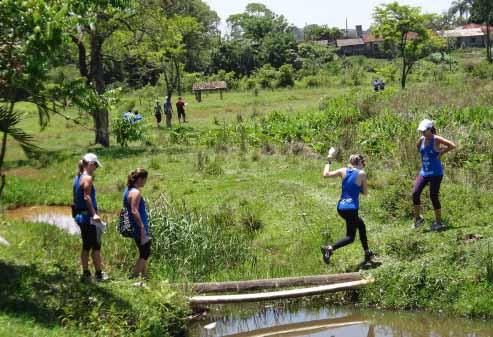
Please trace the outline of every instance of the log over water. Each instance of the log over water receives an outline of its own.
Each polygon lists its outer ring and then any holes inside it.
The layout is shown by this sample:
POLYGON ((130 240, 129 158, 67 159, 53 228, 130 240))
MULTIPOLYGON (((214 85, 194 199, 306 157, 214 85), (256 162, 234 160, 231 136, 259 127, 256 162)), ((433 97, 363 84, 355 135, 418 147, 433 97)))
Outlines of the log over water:
POLYGON ((320 285, 326 285, 349 282, 358 281, 364 279, 360 273, 345 273, 343 274, 322 275, 312 276, 294 277, 270 279, 243 281, 222 282, 200 283, 192 284, 192 291, 196 293, 210 293, 233 292, 245 292, 257 290, 272 289, 301 286, 320 285))
POLYGON ((257 293, 249 294, 222 295, 202 296, 196 296, 189 298, 189 303, 193 306, 209 304, 220 304, 235 303, 254 302, 303 297, 316 295, 360 288, 373 282, 373 279, 365 279, 363 280, 326 285, 314 287, 294 289, 274 292, 257 293))

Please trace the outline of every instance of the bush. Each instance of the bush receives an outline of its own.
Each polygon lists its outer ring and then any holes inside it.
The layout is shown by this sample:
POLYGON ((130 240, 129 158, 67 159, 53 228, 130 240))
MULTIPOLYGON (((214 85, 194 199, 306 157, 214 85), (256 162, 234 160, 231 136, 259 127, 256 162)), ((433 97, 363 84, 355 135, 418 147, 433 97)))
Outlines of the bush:
POLYGON ((488 80, 492 80, 493 78, 493 65, 485 61, 480 63, 473 67, 471 72, 473 76, 482 79, 488 80))
POLYGON ((255 78, 260 87, 264 89, 268 88, 273 89, 279 76, 279 75, 278 71, 269 64, 266 64, 255 72, 255 78))
POLYGON ((277 83, 278 88, 279 87, 290 87, 294 86, 294 70, 293 66, 289 64, 285 64, 279 68, 279 75, 277 83))
POLYGON ((129 142, 144 141, 146 137, 146 127, 143 121, 138 122, 134 123, 126 119, 122 118, 118 118, 113 121, 112 126, 112 131, 116 138, 118 144, 122 147, 128 147, 129 142))

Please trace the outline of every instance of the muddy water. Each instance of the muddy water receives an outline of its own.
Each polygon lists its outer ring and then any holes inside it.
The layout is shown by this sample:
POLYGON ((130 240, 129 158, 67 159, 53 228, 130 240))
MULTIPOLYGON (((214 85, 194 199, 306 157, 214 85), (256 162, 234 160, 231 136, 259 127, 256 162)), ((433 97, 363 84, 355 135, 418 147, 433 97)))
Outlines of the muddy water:
POLYGON ((326 307, 314 308, 291 308, 287 305, 275 306, 244 306, 233 308, 224 307, 218 311, 212 311, 207 319, 194 324, 190 329, 191 337, 208 337, 225 336, 238 337, 277 336, 348 337, 493 337, 493 322, 486 322, 444 317, 439 315, 427 313, 409 313, 360 310, 349 308, 330 308, 326 307))
POLYGON ((71 208, 68 206, 35 206, 31 207, 23 207, 12 210, 9 210, 5 213, 8 219, 25 221, 37 223, 45 223, 53 225, 73 235, 76 235, 80 233, 79 227, 75 222, 71 214, 71 208))

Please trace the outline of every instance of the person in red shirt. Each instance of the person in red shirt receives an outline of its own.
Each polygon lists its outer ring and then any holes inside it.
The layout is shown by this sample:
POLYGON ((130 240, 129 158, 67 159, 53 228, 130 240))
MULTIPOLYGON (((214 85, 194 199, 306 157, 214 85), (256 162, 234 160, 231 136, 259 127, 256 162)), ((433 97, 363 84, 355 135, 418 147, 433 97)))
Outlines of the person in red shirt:
POLYGON ((185 106, 186 104, 182 97, 179 97, 177 102, 176 105, 179 122, 181 123, 183 118, 183 123, 186 123, 185 116, 185 106))

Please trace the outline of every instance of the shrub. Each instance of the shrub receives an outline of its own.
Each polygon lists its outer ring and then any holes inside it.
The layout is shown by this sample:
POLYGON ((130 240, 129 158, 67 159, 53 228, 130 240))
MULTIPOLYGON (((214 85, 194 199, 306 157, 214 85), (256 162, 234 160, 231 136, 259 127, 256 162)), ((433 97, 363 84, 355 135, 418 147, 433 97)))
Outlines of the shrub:
POLYGON ((279 75, 277 83, 278 88, 279 87, 290 87, 294 86, 294 70, 293 66, 289 64, 285 64, 279 68, 279 75))
POLYGON ((118 144, 122 147, 128 147, 129 142, 144 141, 146 136, 146 124, 142 121, 134 123, 126 119, 122 118, 118 118, 113 121, 112 126, 112 131, 116 138, 118 144))
POLYGON ((492 80, 493 78, 493 65, 485 61, 480 63, 473 67, 471 72, 473 76, 482 79, 488 80, 492 80))

